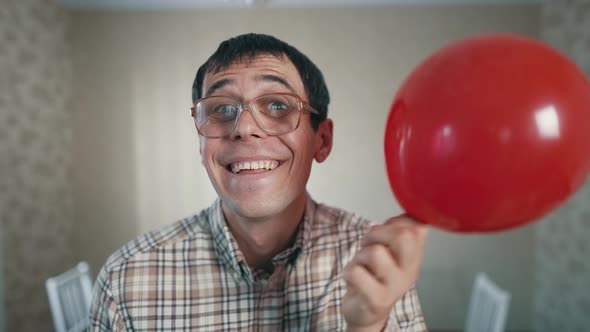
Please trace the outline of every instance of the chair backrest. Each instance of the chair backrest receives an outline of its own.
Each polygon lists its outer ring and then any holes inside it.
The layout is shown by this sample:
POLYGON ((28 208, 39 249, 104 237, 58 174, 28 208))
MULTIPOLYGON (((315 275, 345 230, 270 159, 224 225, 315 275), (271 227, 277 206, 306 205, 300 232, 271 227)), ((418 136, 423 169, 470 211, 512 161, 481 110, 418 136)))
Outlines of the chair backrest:
POLYGON ((89 312, 92 293, 92 282, 90 276, 88 263, 84 262, 80 262, 77 266, 59 275, 46 280, 46 286, 47 292, 56 332, 66 332, 83 331, 87 329, 89 324, 89 312))
POLYGON ((465 330, 467 332, 504 332, 509 306, 511 296, 510 293, 500 288, 487 277, 486 273, 478 273, 476 277, 471 295, 467 316, 465 330))

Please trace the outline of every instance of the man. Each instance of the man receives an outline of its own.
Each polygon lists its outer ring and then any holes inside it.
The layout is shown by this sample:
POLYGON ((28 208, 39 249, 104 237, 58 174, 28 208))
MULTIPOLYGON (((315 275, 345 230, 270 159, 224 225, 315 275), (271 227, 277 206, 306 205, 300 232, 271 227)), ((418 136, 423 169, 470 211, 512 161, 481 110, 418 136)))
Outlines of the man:
POLYGON ((308 58, 290 45, 266 35, 246 34, 225 41, 198 71, 193 86, 193 115, 198 132, 202 162, 219 197, 212 206, 196 215, 132 241, 109 258, 98 277, 91 312, 91 330, 96 331, 308 331, 427 331, 414 285, 421 264, 426 228, 405 216, 393 218, 381 225, 371 227, 369 222, 353 214, 314 202, 305 190, 313 161, 322 162, 329 156, 332 145, 333 122, 327 118, 329 95, 321 72, 308 58))

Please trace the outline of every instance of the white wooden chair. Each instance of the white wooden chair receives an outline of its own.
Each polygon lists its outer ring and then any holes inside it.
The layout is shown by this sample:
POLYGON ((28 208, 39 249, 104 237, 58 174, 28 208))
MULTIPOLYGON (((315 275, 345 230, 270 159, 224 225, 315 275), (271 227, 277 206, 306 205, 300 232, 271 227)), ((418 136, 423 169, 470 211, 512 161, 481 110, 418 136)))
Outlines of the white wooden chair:
POLYGON ((46 280, 46 287, 50 306, 54 323, 55 332, 68 332, 83 331, 87 329, 89 323, 88 319, 92 292, 92 282, 90 277, 89 266, 87 262, 80 262, 77 266, 59 275, 46 280))
POLYGON ((470 300, 466 321, 465 332, 503 332, 505 328, 509 305, 511 297, 510 293, 498 287, 495 283, 491 281, 485 273, 478 273, 476 276, 470 300))

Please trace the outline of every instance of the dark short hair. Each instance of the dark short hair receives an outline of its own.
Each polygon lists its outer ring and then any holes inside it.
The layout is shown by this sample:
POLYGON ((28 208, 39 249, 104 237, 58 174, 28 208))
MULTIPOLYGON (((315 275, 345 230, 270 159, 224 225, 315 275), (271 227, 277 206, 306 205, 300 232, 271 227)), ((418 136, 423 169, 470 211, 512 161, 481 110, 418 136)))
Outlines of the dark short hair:
POLYGON ((311 114, 311 123, 313 128, 317 129, 319 124, 327 118, 328 106, 330 100, 329 93, 322 74, 318 67, 305 55, 294 47, 272 36, 263 34, 247 33, 226 40, 221 43, 218 48, 202 66, 198 70, 192 88, 192 95, 193 103, 197 100, 202 97, 202 90, 205 74, 210 73, 216 73, 227 68, 235 62, 248 61, 260 55, 270 55, 280 58, 287 57, 297 69, 303 83, 309 104, 320 113, 319 115, 311 114))

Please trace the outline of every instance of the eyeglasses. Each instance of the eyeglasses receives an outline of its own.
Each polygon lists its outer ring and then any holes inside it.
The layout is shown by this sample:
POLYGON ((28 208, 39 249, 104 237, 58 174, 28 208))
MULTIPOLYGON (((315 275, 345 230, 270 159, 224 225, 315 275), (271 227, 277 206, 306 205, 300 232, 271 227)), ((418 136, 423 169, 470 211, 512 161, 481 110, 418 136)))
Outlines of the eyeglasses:
POLYGON ((236 98, 225 96, 213 96, 199 99, 191 109, 191 115, 194 119, 198 132, 203 136, 210 138, 219 138, 229 136, 235 129, 242 113, 245 109, 249 109, 256 124, 268 135, 280 135, 294 131, 298 127, 302 111, 306 110, 314 114, 319 115, 318 111, 314 109, 297 95, 289 93, 272 93, 262 95, 253 99, 248 103, 243 103, 236 98))

